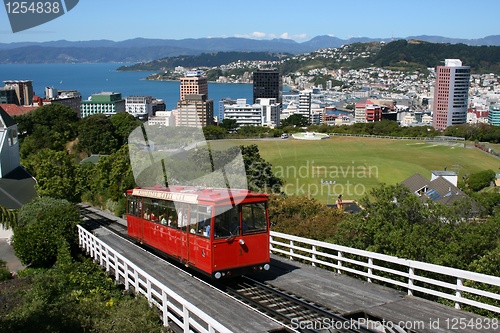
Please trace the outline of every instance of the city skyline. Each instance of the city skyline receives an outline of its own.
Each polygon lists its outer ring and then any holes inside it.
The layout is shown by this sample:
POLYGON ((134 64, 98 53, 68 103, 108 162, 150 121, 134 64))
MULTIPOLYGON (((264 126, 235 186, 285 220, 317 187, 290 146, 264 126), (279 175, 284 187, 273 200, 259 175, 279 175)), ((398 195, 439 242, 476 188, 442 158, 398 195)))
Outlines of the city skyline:
POLYGON ((303 42, 321 35, 328 35, 344 39, 355 37, 382 38, 402 38, 421 35, 431 35, 455 38, 475 39, 500 34, 496 25, 496 14, 500 8, 500 2, 477 0, 473 6, 482 10, 475 15, 470 7, 470 3, 462 0, 453 1, 438 1, 423 0, 416 3, 391 0, 381 1, 375 5, 369 0, 357 0, 355 8, 351 2, 327 1, 317 1, 312 5, 287 1, 269 1, 255 0, 251 4, 232 1, 222 0, 216 3, 194 0, 190 2, 188 7, 182 2, 143 0, 136 5, 115 0, 100 2, 93 0, 79 1, 75 8, 64 15, 42 25, 17 33, 12 33, 5 9, 0 10, 0 42, 4 43, 64 40, 77 41, 104 39, 118 41, 141 37, 145 38, 174 39, 224 37, 241 37, 255 39, 265 39, 282 38, 303 42))

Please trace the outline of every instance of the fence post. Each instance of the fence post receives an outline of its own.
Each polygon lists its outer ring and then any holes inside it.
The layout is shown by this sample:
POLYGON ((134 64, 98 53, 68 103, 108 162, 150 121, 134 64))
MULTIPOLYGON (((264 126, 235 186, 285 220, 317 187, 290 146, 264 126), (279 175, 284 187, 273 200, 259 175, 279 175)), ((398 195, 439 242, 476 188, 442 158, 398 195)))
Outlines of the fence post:
POLYGON ((413 267, 409 267, 409 271, 408 286, 408 295, 413 296, 413 291, 414 281, 413 276, 414 278, 414 269, 413 267))
POLYGON ((368 258, 368 274, 369 276, 367 280, 370 284, 372 281, 371 277, 373 274, 372 265, 373 267, 373 260, 370 256, 370 258, 368 258))
POLYGON ((147 291, 147 299, 150 306, 152 303, 152 293, 151 288, 152 290, 151 281, 149 279, 145 279, 148 281, 146 281, 147 291))
POLYGON ((124 264, 124 276, 125 290, 129 290, 130 286, 129 281, 129 276, 128 269, 129 271, 128 265, 125 261, 124 264))
POLYGON ((184 333, 188 333, 190 332, 189 327, 189 312, 186 306, 184 304, 183 307, 183 325, 184 323, 183 331, 184 333))
POLYGON ((341 251, 338 251, 338 258, 339 256, 338 263, 338 267, 339 267, 337 271, 338 274, 341 274, 342 272, 342 268, 341 270, 342 264, 342 259, 343 255, 341 251))
POLYGON ((290 255, 290 260, 293 260, 293 255, 294 252, 292 246, 294 246, 294 244, 293 240, 290 240, 290 246, 291 246, 289 251, 292 255, 290 255))
MULTIPOLYGON (((463 286, 463 279, 461 278, 457 278, 457 284, 456 293, 456 297, 460 299, 462 298, 462 290, 461 290, 463 286)), ((457 309, 461 309, 461 305, 460 302, 456 301, 455 304, 455 308, 457 309)))
POLYGON ((315 267, 316 265, 314 261, 316 260, 316 247, 314 244, 312 247, 312 261, 313 259, 312 264, 312 266, 315 267))

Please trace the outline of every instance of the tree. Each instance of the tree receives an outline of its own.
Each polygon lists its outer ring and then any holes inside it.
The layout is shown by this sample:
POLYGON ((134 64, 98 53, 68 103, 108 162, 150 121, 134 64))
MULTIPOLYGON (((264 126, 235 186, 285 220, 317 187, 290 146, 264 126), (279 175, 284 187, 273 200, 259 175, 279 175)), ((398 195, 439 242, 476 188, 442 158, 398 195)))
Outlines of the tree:
POLYGON ((78 129, 78 140, 79 138, 78 148, 82 151, 86 152, 88 155, 93 154, 109 154, 118 150, 120 146, 120 140, 115 133, 115 129, 110 119, 103 114, 97 114, 81 119, 78 129))
POLYGON ((309 124, 309 120, 304 115, 298 114, 294 114, 281 121, 281 123, 282 127, 289 126, 303 127, 307 127, 309 124))
POLYGON ((143 297, 128 293, 123 293, 98 265, 85 258, 77 258, 83 260, 77 261, 58 260, 55 266, 49 269, 29 269, 19 272, 24 276, 30 277, 20 282, 27 285, 26 290, 18 290, 15 297, 2 297, 2 309, 6 316, 0 316, 0 332, 71 332, 78 333, 91 332, 100 333, 165 332, 155 307, 149 307, 147 300, 143 297))
POLYGON ((0 226, 2 226, 6 229, 11 228, 17 221, 17 212, 14 210, 8 209, 2 206, 0 206, 0 226))
MULTIPOLYGON (((102 156, 96 166, 91 168, 90 166, 81 168, 80 176, 85 177, 90 170, 93 174, 90 180, 90 190, 84 188, 84 191, 89 191, 84 197, 92 200, 93 203, 105 206, 108 200, 118 203, 125 201, 124 193, 128 189, 134 188, 136 185, 130 162, 128 145, 124 145, 115 153, 108 156, 102 156)), ((117 210, 114 214, 119 215, 123 214, 123 210, 117 210)), ((83 178, 78 180, 78 183, 84 185, 85 179, 83 178)), ((114 211, 116 207, 107 207, 114 211)))
POLYGON ((43 149, 30 157, 26 162, 26 167, 37 180, 36 186, 37 192, 40 196, 48 196, 56 198, 66 199, 73 202, 79 201, 79 197, 75 189, 76 185, 75 172, 75 168, 72 157, 62 150, 58 152, 48 149, 43 149))
POLYGON ((238 127, 237 121, 234 119, 225 118, 221 123, 220 126, 221 127, 225 129, 227 133, 231 133, 235 131, 238 127))
POLYGON ((336 243, 343 245, 409 259, 427 262, 462 269, 466 269, 469 263, 477 259, 496 245, 500 226, 493 220, 481 223, 472 220, 464 219, 463 205, 459 204, 450 207, 437 204, 429 200, 424 202, 402 185, 390 186, 383 186, 374 190, 359 202, 365 209, 361 213, 350 215, 338 224, 338 232, 332 240, 336 243))
POLYGON ((136 128, 142 124, 140 120, 137 119, 132 115, 126 112, 121 112, 114 115, 112 115, 109 119, 113 125, 114 131, 116 136, 119 140, 118 145, 121 146, 127 143, 130 133, 136 128))
POLYGON ((247 178, 248 188, 253 191, 258 191, 272 193, 281 193, 282 180, 274 175, 271 170, 272 167, 270 163, 264 160, 260 155, 257 144, 246 146, 240 146, 244 162, 247 178))
POLYGON ((18 221, 14 227, 13 246, 16 254, 25 265, 29 265, 35 267, 51 267, 56 261, 58 253, 62 250, 71 250, 76 251, 77 247, 77 231, 76 226, 80 220, 80 214, 78 209, 72 204, 66 200, 47 197, 43 197, 34 200, 26 204, 19 210, 18 221))
POLYGON ((329 208, 315 200, 304 196, 293 196, 287 197, 283 195, 271 195, 269 203, 269 217, 271 222, 272 230, 275 231, 318 240, 325 241, 333 237, 337 232, 337 225, 344 217, 344 213, 338 210, 329 208))
POLYGON ((56 133, 67 140, 76 137, 76 129, 75 125, 78 121, 77 113, 69 107, 61 104, 48 104, 40 107, 27 114, 14 118, 18 124, 19 131, 22 136, 28 136, 41 129, 48 129, 48 130, 56 133))
POLYGON ((495 179, 495 172, 492 170, 485 170, 469 175, 467 182, 469 189, 476 192, 481 190, 484 188, 489 186, 491 182, 495 179))
POLYGON ((209 125, 202 128, 206 140, 213 140, 224 139, 226 134, 226 130, 224 128, 212 125, 209 125))
POLYGON ((22 116, 14 118, 18 123, 18 127, 22 144, 20 149, 21 157, 26 158, 31 154, 36 152, 41 149, 46 148, 57 150, 63 150, 68 141, 73 140, 76 136, 76 126, 78 119, 76 112, 72 109, 66 106, 59 104, 51 104, 42 106, 31 112, 22 116))

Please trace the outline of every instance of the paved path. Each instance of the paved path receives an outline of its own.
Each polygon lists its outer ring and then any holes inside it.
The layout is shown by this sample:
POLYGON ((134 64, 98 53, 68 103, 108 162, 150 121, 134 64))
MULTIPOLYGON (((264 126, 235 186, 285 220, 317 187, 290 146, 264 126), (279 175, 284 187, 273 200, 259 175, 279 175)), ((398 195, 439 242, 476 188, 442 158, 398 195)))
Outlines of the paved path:
POLYGON ((20 261, 15 255, 15 253, 13 248, 9 243, 8 245, 7 239, 0 239, 0 259, 6 262, 8 270, 12 272, 16 272, 24 268, 25 268, 20 261))

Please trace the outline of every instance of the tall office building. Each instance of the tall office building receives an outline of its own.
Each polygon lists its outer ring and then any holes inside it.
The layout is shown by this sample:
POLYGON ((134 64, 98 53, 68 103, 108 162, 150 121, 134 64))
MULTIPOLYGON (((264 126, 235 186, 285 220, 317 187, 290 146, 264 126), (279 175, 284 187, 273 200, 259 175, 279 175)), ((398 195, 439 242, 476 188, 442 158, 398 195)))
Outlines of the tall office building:
POLYGON ((438 66, 436 72, 436 80, 434 94, 433 127, 436 129, 445 129, 450 126, 467 123, 468 99, 468 95, 470 76, 470 66, 462 66, 462 62, 458 59, 445 59, 445 66, 438 66))
POLYGON ((312 115, 311 111, 312 103, 312 93, 310 90, 306 90, 299 93, 299 103, 298 110, 297 114, 300 114, 306 118, 310 122, 308 123, 312 123, 312 115))
POLYGON ((213 124, 213 118, 214 114, 213 110, 213 100, 208 100, 208 82, 206 77, 202 76, 202 72, 198 71, 187 72, 186 76, 180 79, 180 100, 178 101, 177 108, 174 113, 176 121, 176 126, 198 127, 202 127, 213 124))
POLYGON ((262 98, 274 98, 280 105, 282 100, 282 83, 280 74, 278 70, 273 69, 271 70, 258 70, 253 72, 253 103, 256 103, 257 99, 262 98))
MULTIPOLYGON (((16 100, 12 103, 12 99, 8 102, 21 106, 29 106, 33 105, 33 99, 34 95, 32 81, 30 80, 9 80, 3 81, 5 84, 3 90, 12 90, 15 92, 15 96, 16 100)), ((2 94, 6 98, 10 95, 6 92, 2 94)), ((14 94, 11 95, 14 96, 14 94)))
POLYGON ((208 82, 206 77, 202 76, 202 72, 198 71, 190 71, 186 73, 186 76, 180 79, 180 99, 181 101, 185 99, 186 95, 205 95, 208 99, 208 82))

